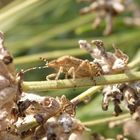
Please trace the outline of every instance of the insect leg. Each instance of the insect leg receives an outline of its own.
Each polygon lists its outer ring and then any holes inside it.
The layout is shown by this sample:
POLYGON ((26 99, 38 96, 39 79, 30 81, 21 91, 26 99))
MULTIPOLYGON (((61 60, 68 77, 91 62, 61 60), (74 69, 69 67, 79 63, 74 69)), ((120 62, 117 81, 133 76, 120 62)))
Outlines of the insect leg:
POLYGON ((57 74, 55 73, 51 73, 53 74, 50 74, 46 76, 46 80, 48 80, 55 79, 55 78, 57 74))
POLYGON ((75 74, 75 69, 76 68, 72 67, 68 70, 68 75, 72 75, 72 77, 74 80, 76 75, 75 74))
POLYGON ((63 67, 60 67, 58 72, 55 78, 55 80, 58 80, 60 75, 63 71, 63 67))
POLYGON ((90 62, 87 60, 82 61, 81 63, 76 70, 76 73, 78 73, 78 71, 84 67, 87 67, 87 64, 90 62))

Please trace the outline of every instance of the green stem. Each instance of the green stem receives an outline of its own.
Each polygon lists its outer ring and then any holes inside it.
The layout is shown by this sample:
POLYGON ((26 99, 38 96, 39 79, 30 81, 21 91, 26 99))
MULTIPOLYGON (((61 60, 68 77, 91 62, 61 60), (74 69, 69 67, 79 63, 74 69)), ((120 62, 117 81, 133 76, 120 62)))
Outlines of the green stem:
POLYGON ((5 10, 5 12, 1 14, 0 19, 1 23, 4 19, 8 18, 13 15, 27 7, 39 1, 40 0, 31 0, 29 1, 25 1, 22 3, 20 3, 14 7, 9 9, 8 8, 6 12, 5 10))
POLYGON ((49 60, 52 59, 57 58, 59 57, 67 54, 68 55, 72 55, 77 56, 82 55, 86 53, 84 50, 81 50, 77 48, 78 49, 71 49, 63 51, 59 51, 61 50, 52 52, 44 53, 43 53, 31 55, 27 57, 28 56, 17 57, 14 62, 16 65, 21 64, 19 65, 23 64, 27 64, 33 62, 39 61, 40 59, 38 58, 42 57, 45 58, 49 60))
MULTIPOLYGON (((108 48, 112 47, 113 42, 117 47, 124 47, 127 41, 127 44, 129 41, 129 44, 127 45, 132 46, 134 44, 133 40, 135 40, 139 38, 140 34, 140 32, 137 30, 133 31, 129 31, 122 33, 123 32, 119 33, 118 33, 109 37, 110 38, 98 37, 94 37, 94 40, 99 39, 104 41, 105 43, 106 41, 106 46, 104 47, 108 48), (117 41, 119 40, 119 42, 117 41), (118 38, 119 36, 119 39, 118 38)), ((47 48, 48 46, 54 49, 58 49, 59 46, 59 50, 61 48, 65 49, 73 47, 78 46, 78 40, 76 39, 65 39, 61 40, 55 39, 51 39, 53 40, 48 40, 47 43, 47 48)), ((31 45, 26 45, 26 41, 20 40, 22 41, 11 42, 11 39, 8 43, 8 41, 6 42, 6 46, 8 46, 9 50, 10 48, 12 52, 15 53, 23 49, 28 49, 33 48, 36 44, 35 45, 33 41, 31 45), (25 47, 22 47, 23 46, 25 47)), ((84 38, 85 40, 89 41, 93 40, 93 36, 92 38, 84 38)), ((39 29, 43 27, 43 25, 40 26, 42 27, 35 27, 37 31, 37 28, 39 28, 39 29)), ((22 28, 28 28, 23 26, 22 28)), ((43 47, 45 45, 44 43, 43 47)), ((46 24, 45 27, 46 29, 46 24)))
POLYGON ((98 90, 102 89, 102 86, 95 86, 93 87, 92 87, 82 93, 71 100, 72 103, 77 104, 82 101, 89 98, 90 97, 95 94, 98 90))
POLYGON ((93 81, 90 77, 86 78, 82 78, 73 80, 73 79, 58 80, 44 81, 28 82, 24 82, 22 83, 22 87, 23 91, 44 91, 54 89, 62 89, 67 88, 84 87, 99 85, 102 85, 113 84, 127 82, 137 81, 140 80, 140 72, 133 72, 129 71, 129 72, 123 74, 107 75, 95 77, 93 81))
MULTIPOLYGON (((21 65, 34 62, 39 61, 39 58, 42 57, 47 58, 48 60, 57 58, 64 55, 69 55, 78 56, 86 54, 86 51, 85 51, 81 49, 77 48, 78 49, 73 49, 61 50, 61 51, 59 50, 51 52, 43 53, 34 54, 29 56, 23 56, 15 58, 15 64, 17 65, 21 65)), ((55 45, 57 50, 58 46, 59 46, 59 48, 64 46, 66 47, 67 45, 67 48, 73 46, 77 45, 78 47, 78 43, 77 40, 65 40, 67 41, 55 40, 57 41, 53 40, 54 41, 49 40, 47 43, 48 46, 53 46, 53 49, 55 45)), ((104 40, 106 40, 103 42, 108 42, 107 44, 107 48, 111 47, 111 45, 113 42, 117 42, 117 39, 118 39, 115 35, 114 37, 112 37, 108 39, 103 39, 104 40), (115 38, 117 38, 116 41, 115 38)), ((135 61, 135 63, 130 63, 130 67, 137 65, 138 62, 135 61)), ((122 39, 122 42, 116 43, 114 44, 118 44, 120 46, 124 46, 123 43, 124 43, 122 39)), ((140 36, 140 33, 139 35, 136 31, 135 37, 134 35, 135 38, 140 36)), ((18 49, 14 50, 13 51, 14 54, 18 49)), ((13 48, 11 45, 11 48, 15 49, 15 45, 13 48)), ((130 41, 130 38, 126 39, 130 41)), ((133 43, 129 43, 130 46, 133 43)), ((27 46, 28 47, 24 47, 24 49, 29 47, 27 46)), ((87 40, 92 40, 91 38, 87 40)), ((21 46, 19 43, 18 46, 21 46)), ((138 58, 137 61, 139 61, 138 58)), ((124 40, 126 41, 125 38, 124 40)), ((99 39, 101 38, 97 38, 99 39)), ((101 39, 102 41, 102 37, 101 39)), ((8 47, 8 44, 7 45, 8 47)))
POLYGON ((113 121, 120 120, 128 118, 130 118, 130 114, 128 113, 126 114, 124 114, 117 117, 110 117, 102 119, 94 120, 81 123, 86 126, 90 126, 99 125, 105 123, 107 123, 113 121))
POLYGON ((132 69, 136 67, 139 67, 140 63, 140 49, 139 49, 133 60, 127 65, 129 69, 132 69))

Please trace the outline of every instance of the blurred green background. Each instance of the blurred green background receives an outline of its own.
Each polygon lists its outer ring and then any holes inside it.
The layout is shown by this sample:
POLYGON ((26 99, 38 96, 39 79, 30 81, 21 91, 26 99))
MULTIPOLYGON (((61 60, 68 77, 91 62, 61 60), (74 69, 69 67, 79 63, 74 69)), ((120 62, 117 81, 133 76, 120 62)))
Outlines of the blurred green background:
MULTIPOLYGON (((120 15, 114 19, 113 32, 110 36, 103 36, 102 33, 106 24, 103 22, 100 27, 94 30, 92 29, 91 24, 95 17, 95 14, 93 13, 82 16, 79 13, 80 9, 87 5, 87 3, 79 3, 74 0, 10 0, 0 0, 0 30, 5 33, 5 45, 11 52, 14 55, 17 72, 21 69, 25 69, 36 66, 42 66, 45 64, 38 57, 44 57, 49 60, 57 58, 64 55, 72 55, 83 59, 87 58, 90 60, 92 60, 89 54, 85 51, 80 49, 78 44, 78 40, 83 39, 89 40, 96 39, 102 39, 104 42, 107 50, 112 51, 112 44, 114 44, 126 53, 127 53, 131 61, 140 47, 140 27, 126 26, 123 21, 124 17, 130 13, 125 13, 120 15)), ((112 108, 107 112, 103 112, 100 105, 102 99, 101 94, 96 94, 88 104, 81 103, 77 109, 77 117, 85 121, 92 120, 98 118, 103 118, 107 116, 112 116, 112 108)), ((68 89, 53 91, 48 91, 41 93, 37 93, 35 94, 58 96, 64 94, 71 99, 85 90, 85 88, 78 89, 68 89)), ((53 72, 53 70, 48 68, 49 69, 36 70, 29 72, 25 75, 25 81, 36 80, 45 80, 46 75, 53 72)), ((121 128, 119 127, 116 129, 107 129, 107 124, 93 127, 93 132, 101 132, 107 136, 115 136, 116 133, 121 133, 121 128)), ((140 5, 138 0, 137 1, 137 5, 140 5)))

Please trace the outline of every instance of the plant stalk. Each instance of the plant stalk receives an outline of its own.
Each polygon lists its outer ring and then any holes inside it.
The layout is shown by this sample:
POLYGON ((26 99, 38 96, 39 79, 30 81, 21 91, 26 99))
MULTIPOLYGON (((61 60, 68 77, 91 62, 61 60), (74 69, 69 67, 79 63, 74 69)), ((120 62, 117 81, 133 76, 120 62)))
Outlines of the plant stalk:
POLYGON ((74 88, 81 87, 86 87, 102 85, 115 84, 119 83, 128 82, 136 81, 140 80, 140 71, 138 72, 134 72, 128 71, 127 73, 111 75, 104 75, 96 77, 94 77, 94 79, 89 78, 91 77, 76 79, 68 79, 60 80, 42 81, 37 81, 27 82, 25 81, 21 84, 23 91, 29 92, 27 91, 44 91, 54 89, 74 88))

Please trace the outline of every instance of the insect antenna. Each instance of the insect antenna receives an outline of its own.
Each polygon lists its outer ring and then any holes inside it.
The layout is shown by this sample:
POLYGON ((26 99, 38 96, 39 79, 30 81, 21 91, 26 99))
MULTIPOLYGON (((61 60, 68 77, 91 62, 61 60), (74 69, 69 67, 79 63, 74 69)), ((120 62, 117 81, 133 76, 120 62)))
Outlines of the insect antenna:
POLYGON ((40 57, 40 60, 44 60, 42 61, 46 62, 45 66, 41 66, 29 68, 25 70, 22 69, 22 72, 23 74, 33 70, 40 69, 44 69, 48 67, 48 62, 46 58, 44 58, 40 57))

